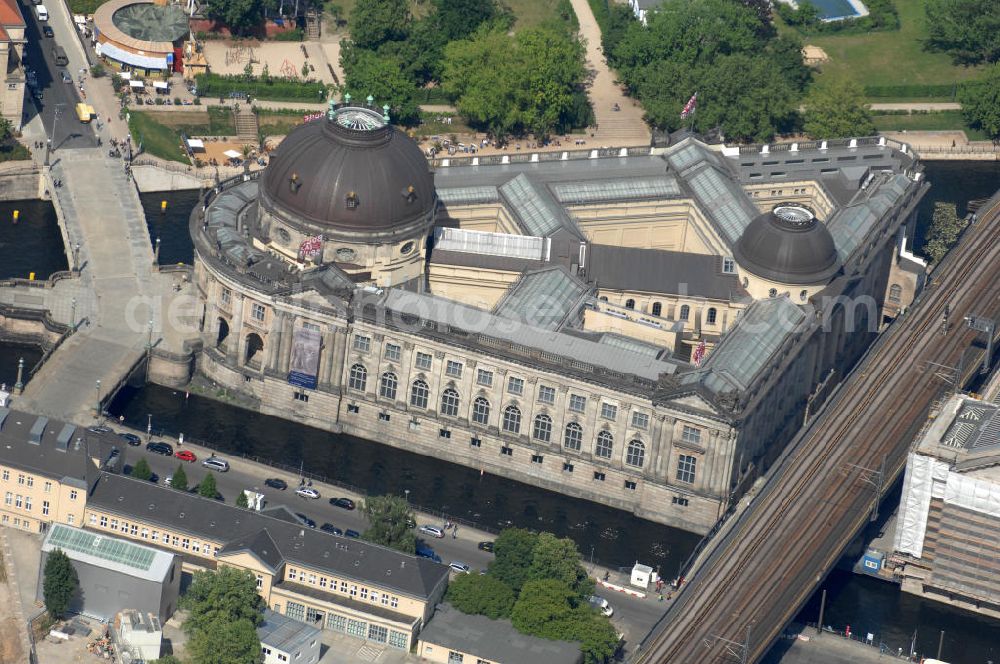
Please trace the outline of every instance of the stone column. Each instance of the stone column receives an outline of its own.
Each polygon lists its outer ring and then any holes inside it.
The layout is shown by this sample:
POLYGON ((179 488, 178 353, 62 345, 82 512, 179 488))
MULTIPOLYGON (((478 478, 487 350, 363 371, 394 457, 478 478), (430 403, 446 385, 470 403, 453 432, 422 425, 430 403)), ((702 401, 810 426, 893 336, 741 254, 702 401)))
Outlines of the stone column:
POLYGON ((283 337, 283 332, 284 322, 289 315, 281 311, 276 311, 268 334, 266 343, 267 351, 266 360, 264 364, 265 369, 269 370, 278 371, 278 365, 280 345, 283 337))
POLYGON ((331 329, 322 333, 322 346, 319 361, 318 374, 318 383, 322 385, 327 385, 330 383, 332 368, 332 363, 329 358, 334 349, 335 330, 331 329))
POLYGON ((242 336, 244 324, 244 311, 246 303, 246 298, 241 294, 236 294, 236 302, 233 303, 233 321, 230 333, 231 339, 227 346, 227 356, 231 362, 237 367, 242 366, 242 336))
POLYGON ((281 326, 280 344, 278 353, 278 369, 280 373, 287 373, 289 369, 292 339, 294 326, 293 316, 289 315, 283 319, 281 326))
POLYGON ((673 417, 667 416, 662 418, 661 433, 656 453, 655 470, 656 475, 662 477, 669 482, 669 468, 671 451, 674 432, 676 427, 677 419, 673 417))
POLYGON ((344 360, 346 352, 347 334, 346 328, 336 327, 332 333, 333 341, 331 351, 328 355, 328 362, 330 366, 330 383, 331 389, 339 389, 342 385, 342 380, 344 368, 344 360))

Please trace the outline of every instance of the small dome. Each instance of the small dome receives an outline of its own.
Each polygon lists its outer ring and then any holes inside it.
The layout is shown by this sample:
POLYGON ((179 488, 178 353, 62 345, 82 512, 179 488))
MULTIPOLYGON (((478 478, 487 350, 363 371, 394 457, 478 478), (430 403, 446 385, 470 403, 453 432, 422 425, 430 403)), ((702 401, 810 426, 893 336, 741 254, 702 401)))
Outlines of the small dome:
POLYGON ((265 209, 312 227, 320 234, 325 230, 382 233, 406 226, 431 214, 435 204, 435 191, 428 163, 420 149, 410 138, 387 123, 381 112, 369 108, 340 106, 332 111, 332 118, 326 117, 303 124, 292 131, 281 143, 262 177, 260 202, 265 209))
POLYGON ((734 250, 734 257, 739 266, 755 276, 782 284, 816 284, 828 281, 841 267, 834 240, 826 226, 818 221, 811 210, 799 204, 782 204, 754 219, 744 231, 734 250))

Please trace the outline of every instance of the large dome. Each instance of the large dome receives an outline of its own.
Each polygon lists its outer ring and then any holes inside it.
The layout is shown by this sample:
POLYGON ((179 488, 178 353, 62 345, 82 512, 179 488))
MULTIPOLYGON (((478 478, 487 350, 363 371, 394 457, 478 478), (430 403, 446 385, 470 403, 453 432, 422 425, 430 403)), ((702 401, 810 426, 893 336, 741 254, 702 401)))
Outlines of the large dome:
POLYGON ((381 113, 369 108, 340 106, 323 118, 306 123, 293 130, 282 142, 263 175, 259 201, 265 209, 297 225, 302 224, 320 233, 324 230, 385 233, 410 224, 430 214, 435 204, 433 179, 426 159, 417 145, 409 138, 386 122, 381 113))
POLYGON ((754 219, 744 231, 734 250, 734 257, 740 267, 760 278, 784 284, 816 284, 826 282, 839 270, 840 264, 834 240, 826 226, 818 221, 811 210, 798 204, 782 204, 754 219))

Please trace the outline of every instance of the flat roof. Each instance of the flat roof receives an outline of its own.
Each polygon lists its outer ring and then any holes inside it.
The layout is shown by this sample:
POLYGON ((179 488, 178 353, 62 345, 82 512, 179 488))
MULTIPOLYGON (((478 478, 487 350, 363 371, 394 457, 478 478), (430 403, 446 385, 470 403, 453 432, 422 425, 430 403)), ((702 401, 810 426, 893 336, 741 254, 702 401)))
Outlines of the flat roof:
POLYGON ((63 524, 54 524, 49 530, 42 546, 42 552, 50 552, 56 549, 62 550, 72 560, 89 564, 105 569, 160 583, 167 575, 173 563, 175 556, 165 551, 137 544, 129 540, 121 539, 104 534, 71 527, 63 524))
POLYGON ((578 645, 573 642, 549 640, 522 634, 515 629, 509 620, 493 620, 480 615, 463 614, 449 604, 441 604, 419 635, 420 641, 504 664, 577 664, 582 661, 582 654, 578 645))
POLYGON ((293 654, 306 644, 317 639, 321 631, 304 622, 287 617, 265 608, 264 615, 264 620, 257 628, 257 635, 261 644, 286 653, 293 654))
POLYGON ((0 408, 0 464, 40 476, 50 478, 86 489, 88 476, 96 472, 97 466, 93 459, 106 459, 112 448, 123 443, 115 434, 94 433, 64 422, 22 412, 0 408), (67 442, 60 446, 60 438, 67 442))

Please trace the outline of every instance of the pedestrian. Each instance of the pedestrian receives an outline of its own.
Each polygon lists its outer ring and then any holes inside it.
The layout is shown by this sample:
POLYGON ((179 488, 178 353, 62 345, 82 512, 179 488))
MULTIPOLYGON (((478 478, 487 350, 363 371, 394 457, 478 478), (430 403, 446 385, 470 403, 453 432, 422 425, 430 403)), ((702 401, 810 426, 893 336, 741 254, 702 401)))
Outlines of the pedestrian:
POLYGON ((457 530, 453 530, 453 531, 452 535, 453 539, 457 539, 457 530))

